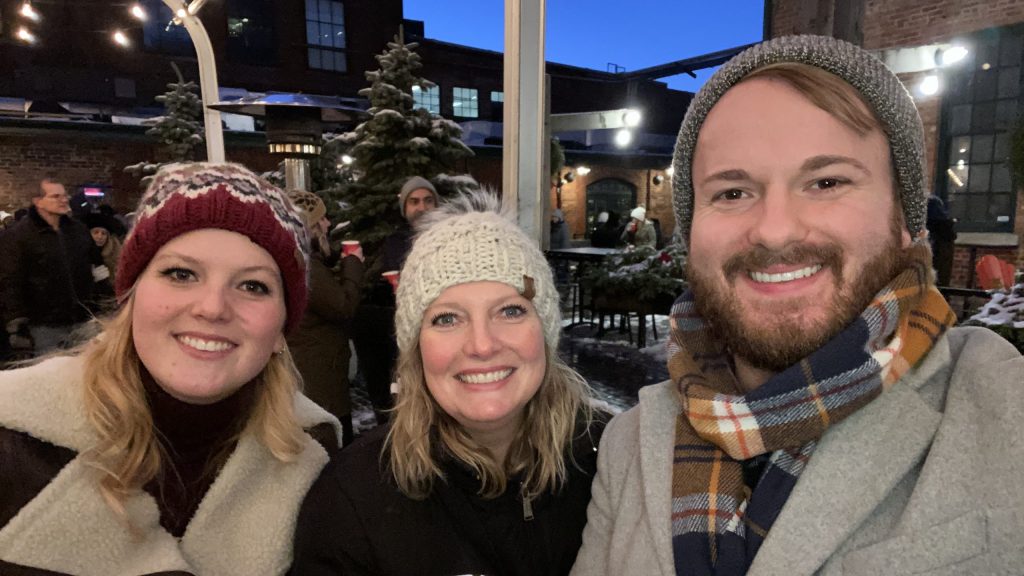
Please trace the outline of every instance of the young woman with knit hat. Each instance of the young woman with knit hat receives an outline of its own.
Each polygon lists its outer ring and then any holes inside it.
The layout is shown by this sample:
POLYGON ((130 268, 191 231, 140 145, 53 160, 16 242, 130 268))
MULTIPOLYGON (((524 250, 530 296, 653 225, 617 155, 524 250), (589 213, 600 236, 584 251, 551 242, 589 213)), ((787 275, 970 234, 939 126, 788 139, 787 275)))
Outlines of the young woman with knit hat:
POLYGON ((353 430, 348 376, 351 353, 349 343, 349 328, 359 302, 364 269, 361 249, 351 255, 344 256, 337 263, 337 255, 331 249, 327 235, 329 226, 324 203, 317 195, 307 191, 293 190, 288 193, 290 199, 303 215, 307 230, 311 236, 311 247, 309 289, 309 302, 297 330, 288 335, 288 345, 303 380, 303 390, 306 395, 341 421, 346 443, 353 438, 353 430), (333 270, 336 261, 338 272, 333 270))
POLYGON ((97 337, 66 356, 53 357, 26 368, 0 374, 0 573, 101 575, 165 573, 239 575, 284 573, 291 561, 292 532, 303 495, 329 459, 327 449, 338 446, 340 427, 335 419, 299 393, 299 378, 285 344, 284 334, 297 326, 306 303, 309 242, 303 221, 283 193, 240 166, 227 164, 178 164, 160 170, 140 202, 136 224, 123 247, 115 280, 119 308, 97 337))
POLYGON ((498 199, 484 192, 455 199, 421 218, 414 244, 398 279, 396 325, 398 345, 397 402, 388 427, 380 427, 338 455, 314 485, 303 507, 296 535, 294 574, 468 574, 549 575, 567 574, 579 548, 603 418, 592 412, 587 384, 556 355, 561 323, 552 272, 540 250, 513 222, 498 213, 498 199))

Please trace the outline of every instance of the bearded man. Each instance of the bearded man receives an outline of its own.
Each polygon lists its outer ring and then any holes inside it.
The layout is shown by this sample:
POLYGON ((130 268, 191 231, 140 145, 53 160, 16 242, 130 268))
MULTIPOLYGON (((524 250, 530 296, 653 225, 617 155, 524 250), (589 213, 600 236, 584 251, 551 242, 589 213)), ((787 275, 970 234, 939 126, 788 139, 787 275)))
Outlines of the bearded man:
POLYGON ((1011 574, 1024 567, 1024 426, 1024 360, 1011 345, 986 328, 953 328, 955 317, 933 283, 927 238, 922 125, 914 103, 898 78, 874 57, 857 47, 829 37, 800 36, 775 39, 749 49, 722 67, 696 95, 684 119, 675 150, 674 204, 679 228, 690 249, 687 274, 691 289, 673 305, 669 361, 670 381, 641 390, 639 405, 612 421, 604 434, 583 543, 573 574, 718 575, 761 574, 1011 574))

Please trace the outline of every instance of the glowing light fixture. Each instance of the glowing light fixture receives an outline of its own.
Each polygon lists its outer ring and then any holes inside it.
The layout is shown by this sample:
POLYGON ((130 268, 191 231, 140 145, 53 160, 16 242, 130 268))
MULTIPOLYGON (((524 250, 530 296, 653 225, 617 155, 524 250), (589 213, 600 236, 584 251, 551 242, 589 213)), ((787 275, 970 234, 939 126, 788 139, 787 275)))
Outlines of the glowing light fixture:
POLYGON ((918 87, 920 93, 928 96, 936 94, 939 90, 939 79, 937 75, 932 74, 924 77, 918 87))
POLYGON ((673 176, 674 172, 674 168, 673 166, 669 166, 664 170, 665 174, 671 178, 673 176))
POLYGON ((120 30, 116 30, 113 34, 113 41, 120 46, 124 47, 128 47, 131 43, 127 36, 120 30))
POLYGON ((628 127, 635 127, 639 125, 642 118, 640 111, 635 109, 627 109, 627 110, 623 117, 623 123, 628 127))
POLYGON ((591 171, 590 167, 584 166, 578 166, 575 170, 579 175, 584 176, 590 173, 591 171))
POLYGON ((35 44, 37 39, 35 35, 33 34, 27 29, 21 26, 16 33, 17 38, 22 41, 29 44, 35 44))
POLYGON ((941 64, 944 66, 948 66, 964 59, 969 53, 968 49, 962 46, 953 46, 941 52, 941 64))
POLYGON ((343 164, 347 166, 352 164, 354 162, 354 158, 346 154, 342 155, 341 159, 343 164))
POLYGON ((130 11, 131 15, 138 20, 142 21, 146 21, 148 19, 148 15, 144 9, 140 4, 136 3, 131 6, 130 11))
POLYGON ((22 16, 34 22, 39 22, 41 18, 40 14, 36 11, 30 2, 26 0, 20 7, 19 12, 22 16))
POLYGON ((627 129, 621 129, 616 132, 614 139, 616 146, 623 148, 627 147, 632 141, 632 132, 627 129))

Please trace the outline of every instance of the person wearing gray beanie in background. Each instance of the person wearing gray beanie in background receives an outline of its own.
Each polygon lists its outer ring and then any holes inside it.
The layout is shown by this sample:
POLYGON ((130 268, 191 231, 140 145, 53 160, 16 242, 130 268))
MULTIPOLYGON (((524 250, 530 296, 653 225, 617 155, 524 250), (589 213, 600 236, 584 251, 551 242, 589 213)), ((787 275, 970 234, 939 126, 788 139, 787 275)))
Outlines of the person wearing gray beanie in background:
POLYGON ((339 574, 407 575, 500 574, 512 576, 567 575, 578 551, 596 462, 597 445, 607 417, 591 408, 590 387, 558 357, 557 348, 562 327, 558 294, 545 256, 511 219, 498 213, 498 198, 484 191, 457 197, 421 219, 413 246, 398 279, 396 325, 398 345, 397 403, 388 426, 374 430, 339 454, 310 491, 298 522, 293 573, 308 576, 339 574))
POLYGON ((923 128, 913 101, 899 79, 874 56, 854 45, 828 37, 796 36, 773 39, 748 49, 721 67, 695 96, 681 126, 673 160, 675 221, 689 250, 686 274, 690 289, 672 305, 667 382, 640 390, 640 404, 611 421, 603 438, 582 547, 572 573, 576 576, 615 574, 688 575, 1012 574, 1024 567, 1024 492, 1019 485, 1024 472, 1024 393, 1024 360, 1013 346, 988 329, 953 327, 955 316, 933 283, 925 223, 923 128))

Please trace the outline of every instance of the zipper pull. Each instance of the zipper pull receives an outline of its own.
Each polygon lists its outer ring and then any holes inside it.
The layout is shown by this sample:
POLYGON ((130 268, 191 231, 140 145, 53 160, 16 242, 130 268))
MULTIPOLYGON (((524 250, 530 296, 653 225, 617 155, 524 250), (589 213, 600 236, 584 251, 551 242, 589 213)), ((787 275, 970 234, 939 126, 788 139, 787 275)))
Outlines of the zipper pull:
POLYGON ((525 491, 521 491, 521 496, 523 503, 523 516, 525 521, 531 521, 534 519, 534 515, 530 497, 525 494, 525 491))

